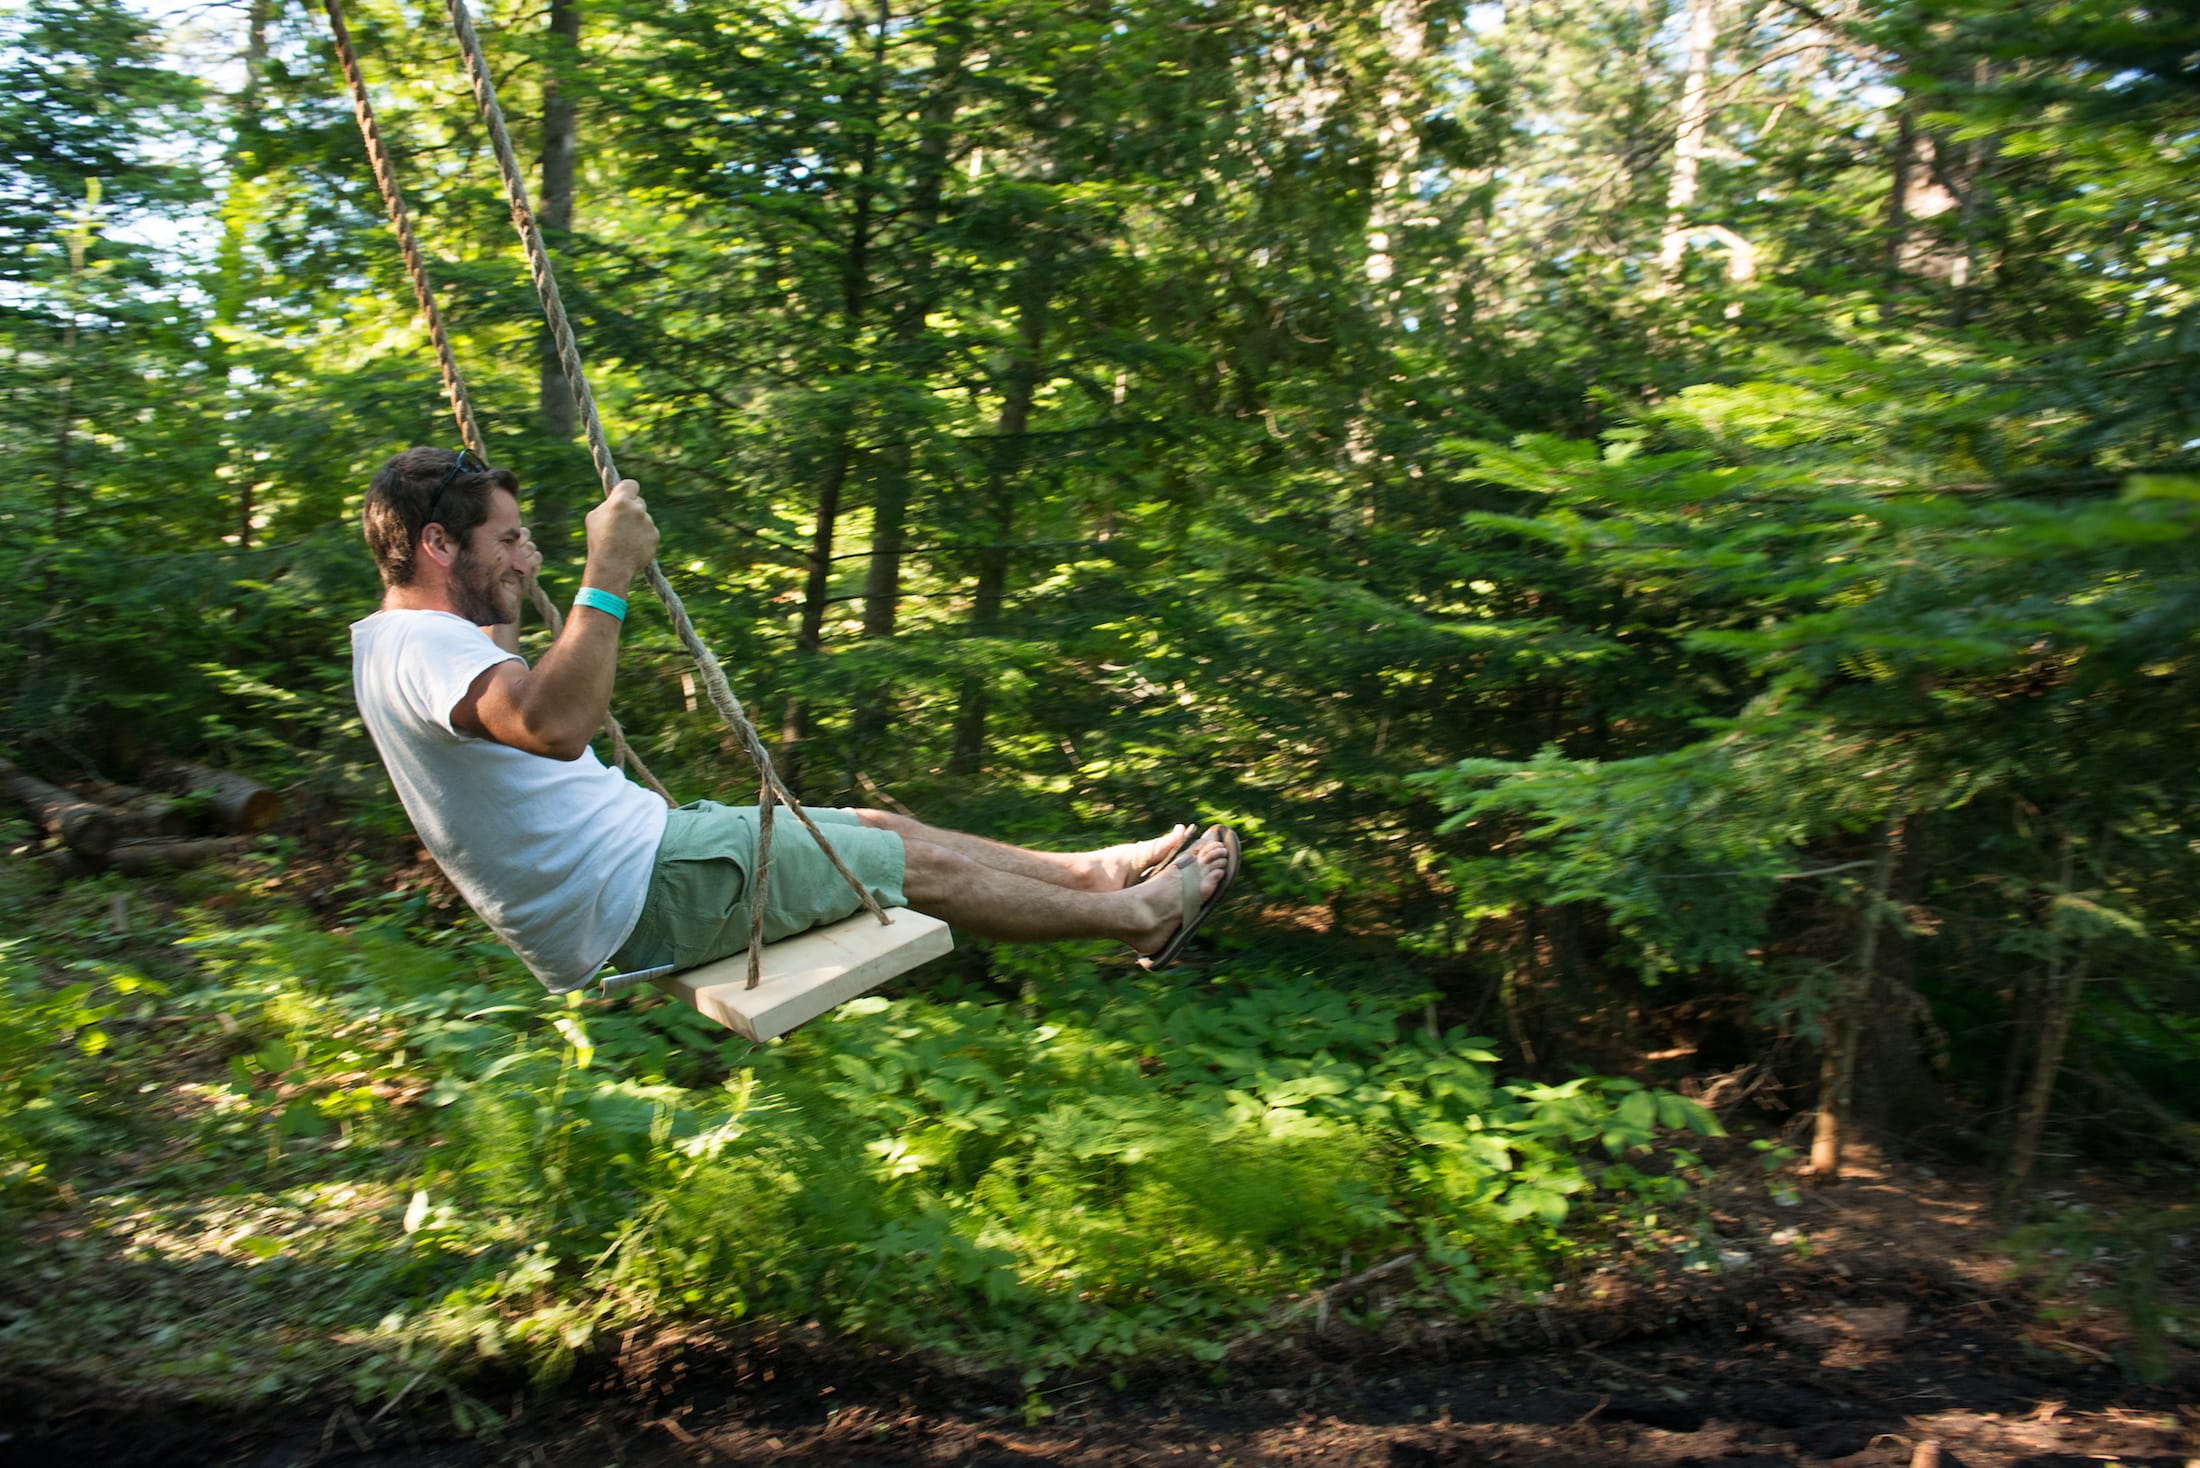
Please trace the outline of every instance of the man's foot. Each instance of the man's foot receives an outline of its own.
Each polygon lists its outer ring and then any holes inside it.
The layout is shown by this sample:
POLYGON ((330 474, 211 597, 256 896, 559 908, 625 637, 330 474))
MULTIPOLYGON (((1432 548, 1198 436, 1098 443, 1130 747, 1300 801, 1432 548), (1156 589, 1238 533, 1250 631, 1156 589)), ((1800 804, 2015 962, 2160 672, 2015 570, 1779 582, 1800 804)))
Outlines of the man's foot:
POLYGON ((1131 887, 1145 880, 1180 854, 1192 844, 1198 828, 1189 824, 1179 824, 1160 836, 1141 842, 1127 843, 1089 853, 1088 858, 1093 864, 1092 889, 1105 891, 1131 887))
POLYGON ((1215 910, 1235 875, 1241 857, 1235 832, 1217 825, 1203 834, 1190 850, 1140 884, 1136 890, 1147 905, 1154 924, 1131 943, 1141 956, 1140 965, 1154 970, 1172 964, 1201 923, 1215 910))

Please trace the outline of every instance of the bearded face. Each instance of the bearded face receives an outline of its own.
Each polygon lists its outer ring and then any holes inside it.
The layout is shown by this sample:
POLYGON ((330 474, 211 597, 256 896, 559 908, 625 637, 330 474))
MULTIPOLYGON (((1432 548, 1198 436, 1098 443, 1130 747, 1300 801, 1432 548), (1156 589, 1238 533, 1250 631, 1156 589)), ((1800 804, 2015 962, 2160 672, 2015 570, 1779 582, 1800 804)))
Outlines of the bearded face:
POLYGON ((458 553, 452 564, 450 589, 459 614, 477 625, 487 626, 514 623, 518 620, 521 592, 507 556, 501 553, 491 558, 478 556, 470 543, 458 553))

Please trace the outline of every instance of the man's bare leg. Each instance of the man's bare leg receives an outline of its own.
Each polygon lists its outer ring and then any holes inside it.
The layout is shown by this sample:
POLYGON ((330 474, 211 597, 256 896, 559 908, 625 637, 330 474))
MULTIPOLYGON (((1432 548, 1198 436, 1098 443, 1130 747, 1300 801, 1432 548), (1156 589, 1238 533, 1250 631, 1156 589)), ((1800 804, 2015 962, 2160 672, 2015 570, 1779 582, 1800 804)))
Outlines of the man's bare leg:
POLYGON ((1183 824, 1156 838, 1086 852, 1058 853, 1030 850, 963 833, 932 827, 909 817, 872 808, 854 811, 864 825, 901 834, 905 844, 920 842, 960 854, 988 868, 1078 892, 1118 891, 1174 848, 1195 828, 1183 824))
MULTIPOLYGON (((1144 955, 1160 950, 1185 919, 1182 876, 1176 863, 1132 887, 1080 891, 1057 882, 989 865, 953 845, 905 835, 904 893, 910 906, 978 936, 1007 941, 1049 941, 1079 938, 1107 938, 1125 943, 1144 955)), ((1220 840, 1202 839, 1186 854, 1199 871, 1199 899, 1202 903, 1220 887, 1228 860, 1220 840)))

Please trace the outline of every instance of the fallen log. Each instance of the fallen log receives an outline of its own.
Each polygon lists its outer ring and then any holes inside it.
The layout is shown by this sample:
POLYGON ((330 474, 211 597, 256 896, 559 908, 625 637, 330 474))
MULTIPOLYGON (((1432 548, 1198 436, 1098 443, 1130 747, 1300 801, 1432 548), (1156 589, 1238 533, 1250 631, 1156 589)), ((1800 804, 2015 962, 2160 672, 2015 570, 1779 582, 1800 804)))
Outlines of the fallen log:
POLYGON ((96 861, 105 856, 115 843, 119 826, 114 812, 11 766, 0 766, 0 781, 11 795, 51 835, 62 841, 72 850, 96 861))
POLYGON ((29 858, 63 880, 71 880, 94 875, 104 869, 104 862, 87 857, 65 846, 56 847, 29 858))
POLYGON ((109 781, 102 778, 91 778, 78 781, 75 787, 85 798, 113 807, 120 807, 148 796, 150 792, 141 787, 109 781))
POLYGON ((189 835, 193 824, 188 809, 174 801, 155 795, 148 795, 144 798, 116 808, 124 838, 181 838, 189 835))
POLYGON ((189 835, 192 823, 189 811, 171 798, 134 786, 95 779, 80 783, 78 789, 85 797, 112 809, 118 818, 120 838, 145 837, 183 837, 189 835))
POLYGON ((241 834, 264 830, 280 816, 280 797, 273 791, 247 777, 193 762, 173 761, 162 768, 167 778, 185 791, 206 797, 213 813, 226 831, 241 834))
POLYGON ((249 849, 252 839, 247 836, 224 836, 220 837, 182 840, 154 838, 118 841, 107 854, 107 866, 129 876, 143 876, 192 866, 249 849))

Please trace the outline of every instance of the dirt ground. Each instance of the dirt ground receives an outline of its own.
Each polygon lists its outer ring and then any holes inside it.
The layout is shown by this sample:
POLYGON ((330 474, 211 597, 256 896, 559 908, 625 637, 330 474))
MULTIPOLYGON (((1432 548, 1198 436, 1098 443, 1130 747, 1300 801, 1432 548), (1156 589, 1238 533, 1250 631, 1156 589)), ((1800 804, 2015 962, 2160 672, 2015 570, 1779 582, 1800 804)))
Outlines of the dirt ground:
MULTIPOLYGON (((1783 1206, 1754 1183, 1725 1187, 1714 1211, 1723 1257, 1719 1270, 1589 1279, 1473 1327, 1393 1320, 1376 1331, 1308 1315, 1231 1357, 1226 1372, 1160 1368, 1116 1387, 1098 1379, 1050 1390, 1032 1415, 1019 1385, 889 1353, 855 1351, 811 1329, 745 1337, 630 1340, 546 1399, 482 1389, 510 1420, 493 1438, 465 1437, 442 1411, 410 1418, 326 1401, 234 1414, 157 1400, 115 1401, 85 1380, 0 1382, 0 1465, 460 1468, 699 1464, 870 1465, 1290 1465, 1294 1468, 1435 1468, 1439 1465, 1853 1465, 2200 1468, 2200 1366, 2188 1355, 2168 1383, 2140 1386, 2120 1368, 2116 1322, 2087 1312, 2046 1324, 1995 1245, 1978 1185, 1919 1167, 1869 1162, 1783 1206)), ((2195 1265, 2189 1248, 2170 1284, 2190 1288, 2195 1265)))

